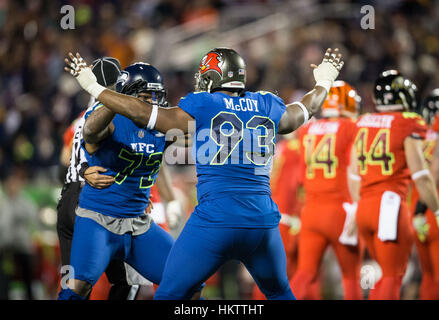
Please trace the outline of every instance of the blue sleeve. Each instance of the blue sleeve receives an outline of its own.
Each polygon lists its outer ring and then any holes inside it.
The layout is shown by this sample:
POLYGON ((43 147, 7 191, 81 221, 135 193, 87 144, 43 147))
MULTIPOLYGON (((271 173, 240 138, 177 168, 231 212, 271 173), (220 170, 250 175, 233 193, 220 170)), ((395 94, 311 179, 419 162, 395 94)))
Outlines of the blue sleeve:
POLYGON ((268 92, 260 91, 259 94, 261 94, 268 108, 267 112, 269 117, 277 124, 278 124, 283 114, 286 110, 286 106, 282 98, 272 93, 268 92))
POLYGON ((187 113, 193 118, 195 119, 199 118, 200 113, 206 99, 206 93, 202 92, 198 92, 200 93, 190 93, 184 97, 181 98, 179 103, 178 106, 187 113))

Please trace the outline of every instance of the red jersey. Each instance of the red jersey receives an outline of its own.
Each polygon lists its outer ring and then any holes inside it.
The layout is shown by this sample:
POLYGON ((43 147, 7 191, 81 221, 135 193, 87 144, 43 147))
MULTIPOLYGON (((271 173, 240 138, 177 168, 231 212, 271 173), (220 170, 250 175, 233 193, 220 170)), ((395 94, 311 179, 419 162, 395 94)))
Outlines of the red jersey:
POLYGON ((348 187, 348 180, 347 173, 350 162, 350 154, 356 131, 356 126, 354 120, 347 118, 333 118, 331 119, 322 119, 309 123, 301 128, 299 132, 301 147, 302 160, 306 166, 304 184, 307 198, 309 197, 337 199, 343 201, 352 201, 348 187))
POLYGON ((79 115, 70 125, 66 130, 63 135, 63 143, 65 147, 70 148, 72 145, 76 129, 77 122, 81 119, 85 112, 86 111, 84 111, 79 114, 79 115))
POLYGON ((274 201, 278 206, 281 213, 288 214, 299 214, 302 205, 299 196, 299 188, 303 182, 303 166, 298 165, 300 162, 300 141, 296 138, 289 140, 283 140, 276 145, 276 151, 273 165, 273 169, 270 181, 272 193, 272 197, 274 201))
MULTIPOLYGON (((423 153, 426 160, 428 166, 430 166, 431 162, 433 158, 433 153, 438 136, 439 128, 439 121, 435 121, 431 127, 427 131, 426 135, 426 139, 424 140, 422 145, 423 149, 423 153)), ((412 181, 412 189, 410 203, 409 201, 411 212, 414 213, 416 206, 417 202, 419 199, 419 194, 416 188, 414 183, 412 181)), ((439 192, 439 186, 438 189, 439 192)))
POLYGON ((383 112, 379 113, 362 115, 357 122, 358 131, 355 140, 355 146, 357 154, 359 174, 362 176, 361 185, 361 196, 374 193, 381 193, 387 190, 396 192, 405 200, 410 182, 410 172, 407 165, 404 147, 404 142, 407 137, 411 137, 419 139, 425 139, 427 131, 427 127, 425 121, 418 114, 411 112, 383 112))

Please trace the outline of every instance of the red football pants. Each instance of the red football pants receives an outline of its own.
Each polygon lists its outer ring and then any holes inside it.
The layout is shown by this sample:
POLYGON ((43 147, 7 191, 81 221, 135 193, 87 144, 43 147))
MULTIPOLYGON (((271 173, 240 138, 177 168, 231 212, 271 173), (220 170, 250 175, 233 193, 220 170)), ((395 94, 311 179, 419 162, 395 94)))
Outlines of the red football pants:
POLYGON ((413 242, 412 232, 406 200, 402 198, 399 212, 397 230, 397 239, 394 241, 381 241, 378 237, 378 232, 381 198, 381 194, 377 194, 361 198, 358 204, 358 208, 356 216, 359 234, 364 241, 371 257, 378 263, 382 270, 382 277, 370 292, 369 299, 374 300, 390 299, 395 300, 400 299, 400 290, 403 277, 405 273, 410 255, 413 242))
POLYGON ((358 300, 362 299, 362 292, 359 279, 361 264, 362 253, 361 246, 349 246, 341 244, 338 240, 344 225, 346 214, 342 206, 342 201, 337 200, 321 202, 314 198, 314 201, 307 201, 301 213, 302 223, 302 227, 300 233, 298 257, 298 270, 290 283, 290 285, 297 299, 314 299, 311 291, 312 285, 316 279, 326 249, 330 244, 333 249, 341 268, 344 293, 344 298, 358 300))

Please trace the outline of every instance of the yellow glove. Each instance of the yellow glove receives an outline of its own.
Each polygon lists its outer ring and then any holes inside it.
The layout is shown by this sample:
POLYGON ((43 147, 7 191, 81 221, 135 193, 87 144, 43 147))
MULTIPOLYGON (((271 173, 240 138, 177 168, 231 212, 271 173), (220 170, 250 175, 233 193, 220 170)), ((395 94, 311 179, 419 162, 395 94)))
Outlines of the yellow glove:
POLYGON ((426 219, 425 215, 419 214, 413 218, 413 225, 416 231, 418 237, 421 242, 425 242, 430 226, 427 222, 426 219))

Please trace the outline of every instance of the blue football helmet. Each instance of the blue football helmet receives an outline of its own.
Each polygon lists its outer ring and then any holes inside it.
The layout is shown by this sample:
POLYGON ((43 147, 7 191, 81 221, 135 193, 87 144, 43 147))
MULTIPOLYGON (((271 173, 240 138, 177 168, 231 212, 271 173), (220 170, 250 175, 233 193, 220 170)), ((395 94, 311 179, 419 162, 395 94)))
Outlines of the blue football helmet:
POLYGON ((167 94, 165 88, 162 75, 155 67, 147 63, 138 62, 133 64, 132 64, 123 70, 119 76, 117 81, 116 88, 117 92, 129 95, 137 96, 140 92, 146 92, 151 93, 153 102, 160 106, 167 107, 166 96, 167 94))

